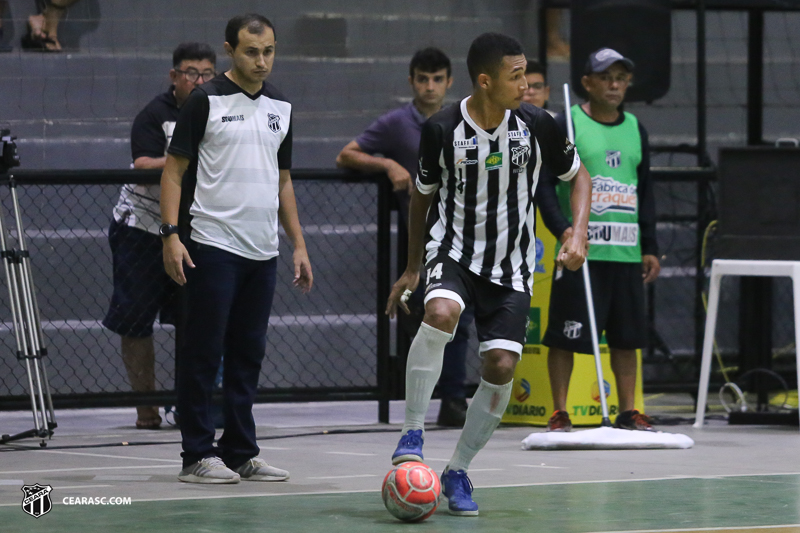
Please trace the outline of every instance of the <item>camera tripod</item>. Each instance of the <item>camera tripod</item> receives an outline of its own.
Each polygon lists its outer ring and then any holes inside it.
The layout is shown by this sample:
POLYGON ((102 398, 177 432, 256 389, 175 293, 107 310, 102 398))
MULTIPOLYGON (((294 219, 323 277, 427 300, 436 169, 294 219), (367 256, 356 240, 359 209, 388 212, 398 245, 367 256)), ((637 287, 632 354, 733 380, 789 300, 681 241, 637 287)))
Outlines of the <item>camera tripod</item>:
POLYGON ((14 220, 16 227, 16 249, 10 248, 9 242, 11 234, 5 223, 5 215, 0 204, 0 253, 6 276, 16 342, 16 356, 25 366, 34 424, 34 428, 14 435, 3 434, 0 438, 0 444, 31 437, 41 438, 40 447, 46 447, 45 439, 53 436, 53 430, 57 427, 48 379, 46 372, 45 357, 47 353, 30 265, 30 255, 25 243, 25 237, 16 189, 17 183, 12 174, 7 181, 12 199, 14 220))

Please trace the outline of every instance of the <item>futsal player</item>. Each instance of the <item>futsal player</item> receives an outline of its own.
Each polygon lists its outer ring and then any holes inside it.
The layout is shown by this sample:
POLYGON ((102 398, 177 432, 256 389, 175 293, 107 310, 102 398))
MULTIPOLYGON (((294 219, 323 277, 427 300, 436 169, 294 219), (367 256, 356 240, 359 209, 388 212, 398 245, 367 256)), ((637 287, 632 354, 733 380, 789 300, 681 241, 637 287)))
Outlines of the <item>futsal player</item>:
POLYGON ((445 345, 451 340, 463 308, 473 305, 483 364, 482 379, 470 405, 457 447, 441 478, 451 515, 478 515, 467 472, 473 457, 485 446, 499 422, 510 398, 514 370, 523 349, 535 264, 535 247, 533 198, 542 164, 546 164, 560 179, 572 182, 571 205, 576 230, 558 257, 568 269, 579 269, 585 258, 585 242, 592 183, 572 144, 559 132, 553 118, 543 110, 521 102, 527 86, 524 75, 526 59, 519 42, 502 34, 488 33, 475 38, 469 50, 467 64, 473 87, 471 95, 431 117, 422 128, 418 174, 410 205, 408 266, 391 291, 386 313, 394 317, 397 307, 408 313, 405 301, 418 284, 425 249, 427 278, 424 319, 409 351, 406 379, 406 411, 402 437, 392 457, 393 464, 423 459, 424 420, 434 387, 441 371, 445 345))
POLYGON ((187 310, 185 344, 179 351, 177 390, 184 463, 177 479, 193 483, 237 483, 241 479, 255 481, 279 481, 289 479, 289 472, 268 464, 259 454, 252 409, 266 346, 266 334, 276 282, 279 220, 293 246, 294 284, 307 293, 314 280, 298 217, 290 173, 292 145, 291 104, 267 79, 273 67, 276 44, 273 24, 262 15, 250 14, 231 18, 226 27, 224 49, 232 61, 231 69, 194 90, 180 112, 162 177, 161 210, 164 265, 171 278, 186 288, 187 310), (184 171, 196 175, 196 190, 191 210, 191 236, 184 244, 176 230, 184 171), (224 432, 214 448, 215 431, 209 411, 212 388, 223 351, 225 355, 223 389, 224 432))
MULTIPOLYGON (((655 201, 650 173, 649 147, 647 132, 635 116, 621 109, 634 67, 633 62, 612 49, 604 48, 593 52, 587 61, 581 82, 588 95, 587 101, 571 109, 577 149, 597 184, 590 215, 589 253, 591 284, 598 333, 605 331, 609 346, 611 367, 616 379, 619 404, 615 427, 634 430, 652 430, 652 420, 634 407, 637 366, 636 349, 645 347, 647 327, 644 300, 644 284, 654 281, 660 273, 656 235, 655 201)), ((548 367, 555 410, 548 422, 548 431, 569 431, 572 426, 566 407, 569 384, 574 362, 574 353, 593 353, 582 273, 563 272, 553 277, 547 330, 542 341, 548 348, 548 367)), ((573 230, 567 211, 568 191, 554 179, 543 179, 538 196, 545 225, 563 242, 573 230), (547 205, 561 206, 554 210, 547 205)), ((556 120, 562 131, 566 131, 566 115, 560 114, 556 120)))

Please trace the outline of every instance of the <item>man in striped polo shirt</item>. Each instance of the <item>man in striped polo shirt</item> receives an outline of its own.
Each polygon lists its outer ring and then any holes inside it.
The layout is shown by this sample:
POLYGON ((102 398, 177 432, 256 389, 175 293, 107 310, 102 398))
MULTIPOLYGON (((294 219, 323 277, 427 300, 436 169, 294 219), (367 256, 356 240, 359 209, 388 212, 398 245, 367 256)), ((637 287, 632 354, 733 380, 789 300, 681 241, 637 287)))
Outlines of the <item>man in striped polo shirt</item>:
POLYGON ((232 60, 231 69, 194 90, 179 114, 162 179, 161 207, 164 266, 171 278, 186 288, 187 311, 185 342, 178 352, 177 403, 181 419, 183 469, 177 478, 191 483, 237 483, 241 479, 256 481, 277 481, 289 479, 289 472, 269 465, 259 457, 252 408, 266 346, 266 333, 275 289, 278 248, 278 220, 293 244, 294 284, 306 293, 312 287, 313 277, 299 221, 290 173, 292 141, 291 104, 266 80, 272 69, 276 39, 272 23, 262 15, 250 14, 232 18, 225 29, 225 50, 232 60), (223 387, 225 430, 214 448, 215 431, 209 412, 212 386, 224 350, 225 354, 223 387), (176 229, 184 170, 189 178, 196 176, 196 189, 191 210, 191 237, 183 244, 176 229))
MULTIPOLYGON (((604 332, 609 346, 611 367, 616 379, 619 406, 611 406, 612 411, 618 409, 615 426, 626 429, 652 430, 651 419, 634 408, 637 367, 636 350, 647 345, 647 325, 644 306, 644 284, 656 280, 660 270, 657 254, 655 203, 651 179, 647 132, 635 116, 620 109, 632 78, 633 62, 612 49, 604 48, 590 54, 581 83, 589 96, 587 102, 571 107, 577 150, 593 177, 593 198, 589 222, 589 253, 591 285, 598 334, 604 332)), ((591 354, 593 350, 582 274, 563 271, 553 276, 548 327, 542 342, 549 347, 548 365, 555 410, 548 423, 549 431, 570 431, 571 423, 566 405, 575 352, 591 354)), ((568 192, 557 180, 545 178, 541 185, 538 197, 544 222, 553 234, 565 243, 574 231, 568 212, 568 192)), ((560 114, 556 119, 562 131, 566 131, 566 115, 560 114)))
POLYGON ((425 249, 427 278, 424 320, 409 352, 407 368, 406 409, 403 434, 392 458, 393 464, 423 459, 424 421, 433 388, 441 372, 444 347, 450 341, 464 307, 473 306, 483 364, 482 379, 467 412, 466 421, 454 453, 441 478, 450 513, 467 517, 479 514, 467 473, 472 458, 485 446, 497 426, 510 398, 514 370, 524 345, 536 257, 533 199, 542 164, 546 164, 560 179, 571 182, 571 204, 577 230, 558 257, 566 267, 577 270, 584 261, 591 181, 573 146, 560 134, 552 117, 545 111, 522 102, 527 85, 524 75, 526 59, 518 41, 504 35, 489 32, 476 38, 469 49, 467 63, 473 86, 472 95, 432 116, 422 128, 417 186, 411 197, 409 221, 409 248, 407 269, 392 289, 386 312, 393 317, 398 306, 408 313, 405 301, 419 283, 419 267, 425 249))

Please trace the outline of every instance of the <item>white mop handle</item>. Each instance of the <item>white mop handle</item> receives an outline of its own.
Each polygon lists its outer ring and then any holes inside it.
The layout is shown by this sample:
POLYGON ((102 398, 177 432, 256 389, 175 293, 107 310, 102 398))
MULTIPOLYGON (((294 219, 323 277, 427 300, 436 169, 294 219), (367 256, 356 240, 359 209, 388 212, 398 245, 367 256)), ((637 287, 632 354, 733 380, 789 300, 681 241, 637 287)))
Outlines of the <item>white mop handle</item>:
MULTIPOLYGON (((582 271, 588 311, 593 351, 594 352, 599 394, 603 416, 604 419, 608 419, 609 415, 605 392, 605 382, 603 374, 599 345, 599 336, 597 330, 588 264, 588 260, 583 263, 582 271)), ((564 92, 565 110, 568 138, 570 142, 574 144, 575 140, 574 131, 572 120, 569 84, 565 83, 563 87, 564 92)))

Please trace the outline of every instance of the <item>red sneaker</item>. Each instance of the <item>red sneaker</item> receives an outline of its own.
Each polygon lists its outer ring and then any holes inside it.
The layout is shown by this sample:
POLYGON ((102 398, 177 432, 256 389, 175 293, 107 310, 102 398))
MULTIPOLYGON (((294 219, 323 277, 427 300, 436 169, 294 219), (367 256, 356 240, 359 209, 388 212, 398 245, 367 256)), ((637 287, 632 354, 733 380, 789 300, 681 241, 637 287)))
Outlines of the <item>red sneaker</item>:
POLYGON ((547 431, 562 432, 569 432, 573 428, 568 413, 562 410, 556 410, 548 421, 547 427, 547 431))
POLYGON ((622 411, 617 417, 615 423, 615 427, 623 429, 647 431, 656 431, 651 424, 654 422, 652 418, 635 410, 622 411))

